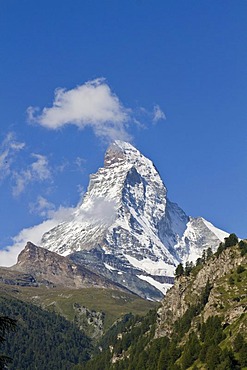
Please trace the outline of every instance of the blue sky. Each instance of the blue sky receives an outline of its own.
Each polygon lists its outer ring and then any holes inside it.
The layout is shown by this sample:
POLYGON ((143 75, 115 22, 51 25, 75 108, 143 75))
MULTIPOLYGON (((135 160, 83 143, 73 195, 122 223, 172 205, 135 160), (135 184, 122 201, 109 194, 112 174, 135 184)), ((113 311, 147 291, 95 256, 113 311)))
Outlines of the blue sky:
POLYGON ((26 238, 36 241, 38 233, 34 226, 42 223, 45 228, 64 218, 71 207, 75 207, 88 184, 89 174, 95 172, 103 163, 104 153, 109 142, 115 138, 130 140, 143 154, 152 159, 168 189, 169 199, 179 204, 190 216, 202 216, 218 227, 244 238, 247 234, 247 124, 247 42, 247 1, 210 1, 84 0, 63 1, 0 0, 0 123, 0 196, 1 212, 0 249, 15 245, 8 253, 0 254, 0 264, 14 254, 26 238))

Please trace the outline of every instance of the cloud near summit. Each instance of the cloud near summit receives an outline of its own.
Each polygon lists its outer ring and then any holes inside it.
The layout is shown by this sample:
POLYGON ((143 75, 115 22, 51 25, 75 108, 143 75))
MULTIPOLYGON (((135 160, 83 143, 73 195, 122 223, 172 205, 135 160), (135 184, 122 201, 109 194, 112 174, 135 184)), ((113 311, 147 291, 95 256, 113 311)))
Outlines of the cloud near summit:
POLYGON ((117 96, 111 90, 103 78, 100 78, 95 80, 89 81, 70 90, 59 88, 55 90, 55 95, 52 107, 48 108, 46 107, 41 111, 36 107, 30 107, 27 109, 28 117, 31 122, 35 122, 49 129, 58 129, 65 125, 72 124, 82 129, 86 127, 91 127, 96 135, 105 139, 112 140, 117 139, 130 140, 130 136, 127 131, 127 125, 130 120, 131 110, 124 107, 117 96))

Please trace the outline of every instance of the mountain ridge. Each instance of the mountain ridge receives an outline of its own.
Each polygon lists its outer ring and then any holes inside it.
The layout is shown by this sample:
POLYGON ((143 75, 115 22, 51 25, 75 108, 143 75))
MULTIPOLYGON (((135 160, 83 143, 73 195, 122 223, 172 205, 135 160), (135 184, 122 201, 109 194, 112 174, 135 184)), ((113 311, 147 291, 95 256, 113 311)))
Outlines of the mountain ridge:
MULTIPOLYGON (((203 249, 210 246, 214 251, 220 243, 228 234, 216 228, 212 224, 200 217, 196 218, 189 217, 176 203, 172 203, 167 197, 167 190, 158 172, 153 163, 130 144, 122 141, 115 141, 108 148, 105 155, 104 166, 91 176, 88 188, 80 204, 71 216, 70 221, 62 223, 44 234, 40 246, 64 255, 76 255, 77 263, 80 263, 78 254, 81 254, 83 263, 85 263, 85 257, 91 255, 96 262, 96 250, 100 251, 98 260, 96 264, 100 266, 100 274, 107 275, 117 271, 115 278, 120 283, 129 288, 128 283, 130 274, 139 286, 136 292, 149 299, 158 299, 148 292, 145 287, 140 287, 144 282, 164 294, 171 285, 166 281, 172 279, 176 265, 181 261, 194 260, 200 256, 203 249), (125 273, 127 267, 129 274, 125 273)), ((96 273, 98 268, 91 265, 96 273)))
POLYGON ((75 264, 74 262, 67 257, 61 256, 56 253, 35 245, 29 241, 26 246, 19 255, 18 258, 17 263, 10 268, 5 268, 5 270, 14 271, 31 275, 36 284, 36 285, 43 284, 50 286, 63 287, 75 289, 92 287, 114 289, 119 289, 123 291, 128 291, 125 287, 110 280, 89 270, 84 266, 75 264))
POLYGON ((177 278, 174 285, 163 299, 161 307, 156 311, 150 312, 143 318, 126 317, 124 324, 115 327, 101 340, 104 350, 78 369, 86 370, 99 369, 106 370, 126 370, 130 369, 141 370, 184 370, 188 369, 237 370, 246 369, 247 363, 247 258, 247 240, 239 241, 235 234, 231 234, 219 246, 214 255, 210 249, 192 269, 176 269, 177 278))

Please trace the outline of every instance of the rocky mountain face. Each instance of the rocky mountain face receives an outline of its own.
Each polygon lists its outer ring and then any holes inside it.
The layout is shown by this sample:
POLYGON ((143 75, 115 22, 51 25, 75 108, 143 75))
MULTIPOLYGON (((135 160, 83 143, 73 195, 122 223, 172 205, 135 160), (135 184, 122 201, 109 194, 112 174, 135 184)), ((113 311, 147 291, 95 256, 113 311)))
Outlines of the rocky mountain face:
POLYGON ((64 256, 70 255, 70 258, 78 263, 86 264, 87 268, 125 286, 132 291, 143 297, 156 300, 161 298, 172 285, 175 267, 180 261, 195 260, 202 254, 202 249, 210 247, 215 250, 219 244, 228 234, 216 228, 212 224, 200 217, 196 218, 189 217, 177 204, 171 202, 167 197, 167 190, 158 172, 152 162, 144 156, 130 144, 122 141, 115 141, 108 149, 105 156, 104 167, 100 168, 96 174, 91 175, 88 189, 81 203, 71 216, 70 221, 62 223, 43 235, 41 246, 64 256))
POLYGON ((7 285, 14 285, 24 287, 36 287, 40 285, 50 285, 50 283, 45 281, 38 283, 37 281, 32 274, 27 273, 23 272, 19 272, 11 269, 7 267, 0 267, 0 284, 7 285))
POLYGON ((30 306, 30 312, 33 312, 35 306, 49 311, 51 310, 62 316, 73 323, 88 336, 96 341, 105 333, 112 324, 126 314, 130 312, 134 314, 143 316, 151 309, 157 307, 157 303, 148 301, 141 298, 131 292, 123 286, 104 277, 90 271, 81 265, 77 265, 67 257, 62 256, 28 242, 25 248, 19 256, 17 264, 11 267, 0 267, 0 313, 3 307, 2 301, 9 305, 10 311, 5 314, 13 315, 12 309, 16 312, 16 305, 30 306))
POLYGON ((49 251, 46 249, 36 246, 29 241, 23 251, 19 254, 17 264, 13 266, 9 269, 5 268, 5 280, 2 282, 17 285, 35 286, 44 285, 52 287, 63 287, 75 289, 76 288, 86 288, 90 287, 101 288, 118 289, 125 290, 125 288, 112 282, 106 278, 98 275, 80 265, 75 264, 67 257, 61 256, 56 253, 49 251), (6 273, 7 269, 11 273, 12 279, 6 280, 6 273), (14 272, 17 272, 21 274, 14 275, 14 272))
POLYGON ((73 307, 75 312, 75 320, 74 320, 76 324, 82 331, 86 331, 91 338, 95 338, 97 339, 102 336, 104 331, 104 327, 105 313, 100 311, 96 312, 95 310, 91 310, 77 303, 74 303, 73 307))
MULTIPOLYGON (((183 317, 188 310, 202 304, 201 310, 195 310, 195 321, 206 322, 209 317, 214 316, 224 317, 223 324, 226 326, 231 325, 242 317, 245 317, 245 323, 242 324, 242 330, 246 332, 247 328, 246 313, 247 315, 247 295, 246 282, 247 253, 241 253, 241 248, 237 245, 222 251, 219 255, 215 254, 202 264, 194 268, 189 276, 183 275, 176 279, 173 287, 168 291, 160 309, 158 311, 158 321, 156 331, 156 337, 171 336, 174 330, 174 323, 183 317), (202 298, 206 293, 206 299, 202 303, 202 298), (208 287, 207 292, 205 292, 205 287, 208 287)), ((242 242, 247 252, 247 241, 242 242)))
POLYGON ((103 370, 130 369, 158 370, 213 369, 217 370, 234 369, 246 369, 247 361, 247 239, 239 242, 235 234, 231 234, 219 247, 214 255, 208 252, 192 269, 177 267, 176 272, 176 278, 174 286, 170 289, 164 298, 158 312, 151 311, 143 318, 127 317, 102 338, 102 352, 86 364, 85 370, 89 370, 99 368, 103 370), (109 360, 104 362, 105 357, 109 360))

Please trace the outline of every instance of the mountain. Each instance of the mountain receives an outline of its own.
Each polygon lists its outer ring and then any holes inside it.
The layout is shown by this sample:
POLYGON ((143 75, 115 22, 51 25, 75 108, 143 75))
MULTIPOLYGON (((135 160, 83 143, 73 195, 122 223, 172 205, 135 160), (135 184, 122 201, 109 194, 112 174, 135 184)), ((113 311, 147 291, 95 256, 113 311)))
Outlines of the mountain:
POLYGON ((143 318, 128 316, 121 322, 110 329, 100 342, 103 350, 86 364, 77 369, 90 370, 125 370, 129 369, 142 370, 184 370, 189 369, 238 370, 247 368, 247 296, 246 292, 247 280, 247 239, 237 243, 237 237, 232 234, 219 247, 214 255, 209 255, 192 269, 189 274, 183 272, 176 277, 174 286, 168 292, 162 301, 162 305, 157 312, 151 311, 143 318))
MULTIPOLYGON (((247 240, 243 241, 236 245, 237 239, 228 246, 221 243, 216 254, 211 256, 192 269, 191 273, 187 274, 182 273, 175 281, 174 287, 167 292, 166 299, 162 300, 162 305, 158 311, 158 324, 156 330, 156 337, 170 336, 174 329, 174 324, 179 320, 187 313, 199 305, 202 305, 194 314, 196 322, 197 316, 205 323, 210 316, 224 316, 223 324, 226 326, 232 325, 234 328, 234 323, 243 321, 243 326, 247 331, 247 305, 246 307, 247 299, 246 289, 247 277, 247 240)), ((230 239, 231 235, 226 241, 230 239)))
MULTIPOLYGON (((189 369, 236 370, 247 369, 247 240, 239 241, 235 234, 231 234, 218 248, 215 254, 207 253, 190 271, 176 268, 175 283, 166 295, 157 309, 157 304, 128 293, 109 289, 89 288, 78 289, 47 286, 21 286, 11 287, 10 283, 0 283, 0 300, 1 314, 17 319, 17 332, 6 335, 6 340, 2 345, 1 352, 5 352, 13 358, 13 364, 8 365, 10 369, 22 368, 29 369, 54 369, 61 368, 83 370, 184 370, 189 369), (71 325, 67 320, 74 322, 71 325)), ((19 259, 23 269, 30 252, 27 252, 19 259)), ((0 269, 0 274, 9 270, 9 268, 0 269)), ((47 251, 51 257, 55 253, 47 251)))
POLYGON ((74 264, 68 257, 61 256, 56 253, 37 246, 30 242, 29 241, 18 257, 17 264, 9 268, 4 269, 6 277, 6 273, 12 274, 10 280, 2 280, 3 282, 15 285, 30 286, 37 286, 42 285, 54 287, 63 287, 75 289, 84 288, 98 288, 119 289, 123 291, 126 291, 125 287, 119 285, 87 269, 81 265, 74 264), (18 274, 16 277, 14 272, 22 273, 22 275, 18 274))
MULTIPOLYGON (((0 267, 0 301, 8 298, 21 302, 41 307, 42 309, 55 312, 72 322, 91 338, 99 338, 108 328, 111 325, 123 315, 130 312, 140 315, 144 315, 148 310, 157 306, 157 303, 145 300, 132 293, 123 286, 95 273, 90 271, 81 265, 77 265, 67 257, 62 256, 28 242, 26 246, 18 257, 17 264, 11 267, 0 267)), ((2 305, 0 305, 0 317, 2 313, 2 305)))
POLYGON ((151 299, 160 299, 172 285, 175 267, 180 261, 195 260, 201 256, 203 249, 210 247, 214 250, 218 245, 228 234, 218 229, 201 217, 195 218, 190 217, 176 204, 171 202, 167 197, 167 190, 157 170, 151 161, 130 144, 122 141, 115 141, 108 149, 105 155, 104 166, 91 176, 87 191, 81 203, 71 215, 70 220, 62 223, 45 233, 42 238, 41 246, 64 256, 68 255, 77 263, 83 263, 87 268, 121 284, 143 297, 151 299))

